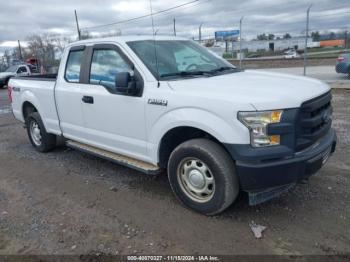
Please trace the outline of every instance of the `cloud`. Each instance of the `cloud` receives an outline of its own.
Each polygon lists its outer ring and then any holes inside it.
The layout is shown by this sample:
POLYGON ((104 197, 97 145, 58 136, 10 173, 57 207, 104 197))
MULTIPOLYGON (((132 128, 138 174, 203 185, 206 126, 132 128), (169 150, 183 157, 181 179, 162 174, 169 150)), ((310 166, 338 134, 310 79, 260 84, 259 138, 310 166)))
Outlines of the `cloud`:
MULTIPOLYGON (((287 0, 247 0, 243 1, 233 0, 200 0, 200 1, 178 9, 163 13, 154 17, 155 25, 160 34, 173 34, 173 21, 175 17, 178 36, 197 37, 199 24, 203 23, 203 37, 213 36, 214 31, 237 28, 240 17, 244 15, 243 30, 243 36, 250 38, 260 33, 268 33, 281 34, 289 32, 295 35, 301 34, 305 27, 306 8, 311 2, 287 0)), ((32 1, 15 0, 0 2, 0 42, 23 40, 29 35, 35 33, 58 33, 64 36, 76 36, 76 29, 74 13, 75 8, 78 13, 80 26, 84 28, 123 20, 138 16, 149 14, 149 0, 124 0, 120 1, 112 0, 63 0, 59 1, 43 0, 32 1)), ((317 30, 334 29, 350 29, 350 4, 344 4, 345 0, 316 0, 312 8, 311 15, 311 29, 317 30)), ((150 17, 139 20, 98 29, 98 31, 120 31, 124 34, 152 34, 150 17)), ((155 12, 184 3, 189 0, 174 1, 166 0, 153 0, 153 8, 155 12)))

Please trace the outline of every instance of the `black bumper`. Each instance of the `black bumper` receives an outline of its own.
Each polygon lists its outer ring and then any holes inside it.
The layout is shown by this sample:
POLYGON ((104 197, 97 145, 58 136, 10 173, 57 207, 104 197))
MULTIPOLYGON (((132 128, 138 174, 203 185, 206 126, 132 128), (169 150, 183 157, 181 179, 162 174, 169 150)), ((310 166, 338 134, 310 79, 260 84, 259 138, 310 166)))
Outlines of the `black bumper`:
POLYGON ((268 189, 284 188, 291 184, 295 184, 307 178, 318 171, 326 161, 330 155, 335 151, 336 143, 336 135, 334 130, 330 128, 330 131, 312 146, 298 153, 294 153, 284 146, 261 148, 253 148, 249 145, 231 145, 225 144, 226 148, 231 154, 236 163, 236 171, 239 177, 242 190, 253 193, 270 191, 268 189))
POLYGON ((6 81, 5 79, 0 79, 0 87, 3 87, 5 85, 6 81))

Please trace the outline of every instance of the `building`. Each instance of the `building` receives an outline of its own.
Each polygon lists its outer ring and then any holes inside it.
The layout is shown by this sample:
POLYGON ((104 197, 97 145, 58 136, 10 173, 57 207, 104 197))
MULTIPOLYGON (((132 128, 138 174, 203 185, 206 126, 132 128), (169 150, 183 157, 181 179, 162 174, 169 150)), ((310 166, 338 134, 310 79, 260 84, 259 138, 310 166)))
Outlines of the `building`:
MULTIPOLYGON (((281 51, 294 48, 294 49, 299 50, 303 50, 305 45, 305 37, 292 37, 294 38, 287 39, 265 40, 242 41, 242 48, 243 50, 247 50, 251 52, 255 52, 260 50, 267 51, 281 51)), ((313 42, 311 37, 308 40, 308 48, 319 47, 321 43, 317 42, 313 42)), ((240 43, 238 42, 232 42, 232 50, 235 51, 239 51, 240 47, 240 43)))

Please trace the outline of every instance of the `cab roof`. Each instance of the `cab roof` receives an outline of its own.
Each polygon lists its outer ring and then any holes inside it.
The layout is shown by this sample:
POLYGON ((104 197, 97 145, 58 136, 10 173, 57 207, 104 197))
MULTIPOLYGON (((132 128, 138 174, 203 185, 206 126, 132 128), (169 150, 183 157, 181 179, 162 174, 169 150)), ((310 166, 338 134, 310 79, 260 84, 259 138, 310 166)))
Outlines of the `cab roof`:
POLYGON ((172 36, 162 36, 156 35, 158 36, 148 35, 138 35, 134 36, 120 36, 104 38, 94 38, 75 42, 69 45, 69 47, 82 45, 86 44, 90 44, 101 43, 110 42, 125 43, 133 41, 146 41, 148 40, 163 41, 167 40, 172 41, 178 40, 179 41, 190 40, 185 38, 172 36))

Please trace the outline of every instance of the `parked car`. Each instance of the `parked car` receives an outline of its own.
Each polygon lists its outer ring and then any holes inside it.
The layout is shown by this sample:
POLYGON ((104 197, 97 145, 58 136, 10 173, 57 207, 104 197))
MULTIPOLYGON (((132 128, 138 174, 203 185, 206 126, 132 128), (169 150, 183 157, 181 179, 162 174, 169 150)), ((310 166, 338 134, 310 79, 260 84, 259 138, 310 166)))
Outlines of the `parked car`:
POLYGON ((337 73, 348 74, 348 75, 350 79, 350 53, 348 54, 343 54, 338 57, 337 61, 336 68, 335 67, 337 73))
POLYGON ((299 58, 300 56, 297 52, 296 50, 289 50, 284 53, 284 58, 286 59, 290 59, 299 58))
POLYGON ((80 41, 69 45, 64 51, 58 75, 11 78, 9 85, 9 96, 15 118, 25 123, 30 141, 37 151, 46 152, 55 148, 57 136, 65 137, 67 146, 104 158, 149 174, 157 174, 166 169, 172 189, 177 197, 185 206, 207 215, 220 213, 235 201, 240 190, 248 192, 250 204, 255 205, 277 196, 318 171, 325 163, 336 147, 336 133, 331 127, 332 119, 331 93, 328 85, 318 80, 296 76, 248 70, 241 71, 195 42, 177 37, 127 36, 121 37, 80 41))
POLYGON ((7 86, 8 82, 11 77, 18 76, 23 76, 30 75, 38 72, 35 72, 35 68, 31 65, 23 64, 19 64, 21 65, 15 65, 11 66, 4 72, 0 72, 0 88, 7 86))

